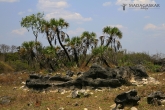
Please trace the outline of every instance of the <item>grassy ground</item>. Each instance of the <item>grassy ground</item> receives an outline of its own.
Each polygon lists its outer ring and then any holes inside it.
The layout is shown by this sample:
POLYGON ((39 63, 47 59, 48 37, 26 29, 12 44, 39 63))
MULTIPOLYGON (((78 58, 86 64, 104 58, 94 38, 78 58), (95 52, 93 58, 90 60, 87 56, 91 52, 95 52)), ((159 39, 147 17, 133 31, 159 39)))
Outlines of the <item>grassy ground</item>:
MULTIPOLYGON (((135 89, 138 91, 138 95, 141 96, 141 100, 138 106, 135 106, 140 110, 165 110, 165 107, 161 106, 156 106, 147 104, 146 97, 149 94, 153 91, 161 90, 161 91, 165 92, 165 81, 164 83, 165 77, 165 73, 149 73, 149 75, 155 78, 161 82, 161 84, 159 85, 147 85, 139 87, 135 86, 123 86, 119 88, 111 89, 100 92, 92 90, 90 92, 94 93, 93 94, 87 98, 80 98, 74 99, 66 97, 71 93, 68 93, 62 94, 55 92, 45 92, 47 93, 34 91, 32 90, 28 91, 20 88, 24 84, 20 84, 28 78, 28 74, 22 73, 24 74, 6 74, 0 75, 0 97, 5 96, 6 96, 10 97, 11 101, 9 104, 6 104, 0 105, 0 109, 3 110, 57 110, 61 107, 62 107, 66 110, 84 110, 84 108, 88 108, 88 110, 99 110, 99 106, 103 110, 110 110, 110 106, 115 103, 114 102, 114 98, 120 93, 127 91, 131 89, 135 89)), ((124 109, 129 110, 130 108, 129 106, 124 109)))

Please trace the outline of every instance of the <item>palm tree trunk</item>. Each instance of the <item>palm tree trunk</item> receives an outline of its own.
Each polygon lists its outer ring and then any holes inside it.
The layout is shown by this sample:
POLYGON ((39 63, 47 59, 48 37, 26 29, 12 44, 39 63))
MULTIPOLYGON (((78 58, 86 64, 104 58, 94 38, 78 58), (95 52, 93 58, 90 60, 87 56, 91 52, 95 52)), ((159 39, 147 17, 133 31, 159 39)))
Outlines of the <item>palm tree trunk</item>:
POLYGON ((106 47, 108 47, 112 40, 112 34, 108 40, 107 45, 106 43, 106 47))
POLYGON ((106 66, 109 67, 110 67, 106 60, 106 58, 105 60, 103 56, 101 56, 101 59, 106 66))
POLYGON ((88 64, 94 56, 93 54, 88 60, 85 66, 89 65, 88 64))
POLYGON ((73 48, 74 52, 74 59, 78 67, 79 67, 79 61, 77 53, 75 47, 73 48))
POLYGON ((46 31, 47 39, 49 43, 49 44, 52 48, 53 46, 48 36, 49 36, 48 31, 46 31))
POLYGON ((59 43, 63 49, 68 58, 69 61, 71 61, 71 60, 67 51, 62 43, 60 39, 58 27, 56 31, 57 32, 57 36, 59 43))

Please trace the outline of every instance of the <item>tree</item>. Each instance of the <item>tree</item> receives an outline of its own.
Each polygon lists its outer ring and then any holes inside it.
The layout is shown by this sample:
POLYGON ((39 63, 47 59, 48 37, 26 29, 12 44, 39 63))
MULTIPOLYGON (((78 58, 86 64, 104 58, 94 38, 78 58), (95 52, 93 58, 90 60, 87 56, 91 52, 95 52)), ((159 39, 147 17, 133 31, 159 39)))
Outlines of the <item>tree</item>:
MULTIPOLYGON (((96 58, 98 58, 96 59, 102 62, 108 67, 110 67, 104 56, 105 51, 106 53, 107 47, 105 46, 100 46, 95 48, 92 50, 92 55, 88 60, 85 66, 89 65, 88 64, 91 60, 91 59, 95 57, 96 58)), ((98 61, 97 60, 97 62, 98 62, 98 61)))
POLYGON ((34 52, 35 48, 35 41, 33 41, 25 42, 27 41, 23 42, 21 46, 18 51, 18 52, 23 60, 27 61, 30 66, 31 63, 31 66, 34 66, 35 60, 33 60, 37 57, 36 56, 34 52))
POLYGON ((107 26, 103 28, 103 33, 107 34, 108 35, 109 35, 107 40, 106 47, 108 47, 111 43, 111 48, 113 53, 111 54, 113 54, 112 59, 113 57, 113 64, 114 62, 117 66, 117 60, 116 62, 117 59, 117 54, 115 58, 115 55, 118 49, 119 50, 121 48, 121 44, 119 40, 115 40, 117 39, 121 39, 122 37, 122 33, 117 27, 113 27, 113 28, 109 26, 107 26))
POLYGON ((34 14, 24 17, 26 18, 22 18, 21 25, 23 27, 27 28, 28 32, 29 30, 30 28, 32 30, 35 37, 35 42, 37 42, 38 34, 42 31, 43 23, 43 15, 45 14, 41 13, 36 13, 38 14, 34 14))
POLYGON ((56 39, 58 39, 60 45, 64 51, 67 56, 69 61, 71 61, 70 57, 65 47, 62 43, 64 40, 66 35, 69 39, 68 33, 67 35, 66 33, 62 31, 62 29, 67 28, 68 28, 69 24, 70 23, 67 23, 64 19, 60 18, 61 19, 56 19, 52 18, 52 19, 49 20, 51 21, 47 21, 45 20, 43 24, 44 24, 43 31, 44 32, 45 32, 49 43, 52 48, 53 46, 52 42, 54 39, 54 43, 56 46, 56 39))
POLYGON ((81 38, 77 36, 73 37, 71 39, 69 38, 65 39, 65 42, 67 42, 67 46, 69 47, 71 51, 74 56, 74 60, 76 63, 78 67, 79 65, 79 60, 78 53, 79 55, 79 50, 81 47, 81 38))
POLYGON ((95 45, 97 41, 94 39, 96 38, 96 33, 92 32, 91 33, 87 31, 84 31, 81 36, 82 41, 84 45, 82 45, 86 48, 84 48, 84 52, 83 52, 86 56, 87 50, 88 48, 89 50, 90 45, 93 50, 93 46, 95 40, 96 41, 95 43, 95 45))
POLYGON ((113 42, 115 46, 115 44, 116 38, 121 39, 122 37, 122 33, 117 27, 113 27, 113 28, 109 26, 107 26, 103 28, 103 33, 110 35, 108 37, 106 46, 108 47, 111 42, 111 47, 112 49, 112 44, 113 42))

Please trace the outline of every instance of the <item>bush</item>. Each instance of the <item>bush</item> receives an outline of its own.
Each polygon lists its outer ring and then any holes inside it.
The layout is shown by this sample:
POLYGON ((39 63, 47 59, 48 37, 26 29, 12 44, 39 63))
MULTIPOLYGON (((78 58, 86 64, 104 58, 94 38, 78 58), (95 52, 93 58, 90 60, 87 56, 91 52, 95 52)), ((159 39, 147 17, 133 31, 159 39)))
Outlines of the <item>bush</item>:
POLYGON ((157 72, 157 70, 158 70, 162 67, 160 65, 156 65, 153 63, 152 62, 144 61, 144 64, 147 70, 151 72, 157 72))
POLYGON ((13 68, 6 63, 2 61, 0 61, 0 73, 13 72, 15 70, 13 68))
POLYGON ((14 72, 15 71, 28 70, 29 68, 28 64, 19 60, 15 60, 17 61, 10 61, 10 65, 14 68, 14 72))

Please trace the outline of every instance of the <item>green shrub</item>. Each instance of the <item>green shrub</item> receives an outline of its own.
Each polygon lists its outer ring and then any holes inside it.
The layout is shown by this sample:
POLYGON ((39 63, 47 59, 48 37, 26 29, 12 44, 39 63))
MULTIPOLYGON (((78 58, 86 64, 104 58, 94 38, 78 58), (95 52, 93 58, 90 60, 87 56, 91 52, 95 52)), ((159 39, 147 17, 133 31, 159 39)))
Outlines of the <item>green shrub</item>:
POLYGON ((19 61, 21 60, 17 60, 15 61, 10 61, 10 65, 14 68, 15 71, 28 70, 29 68, 28 64, 24 62, 19 61))
POLYGON ((144 61, 144 64, 147 70, 151 72, 158 72, 156 71, 162 67, 159 65, 154 65, 152 62, 144 61))

